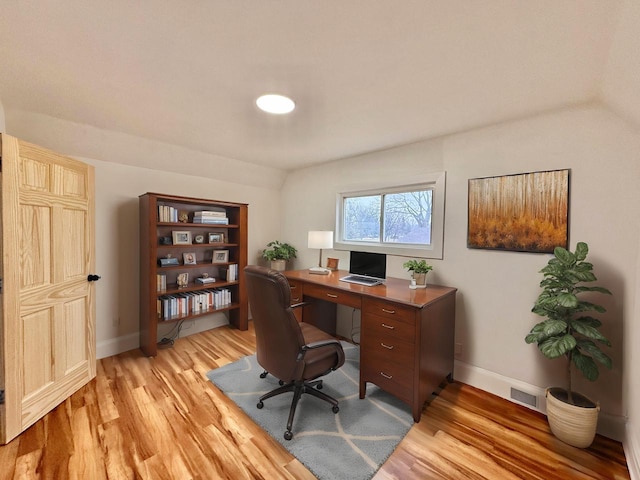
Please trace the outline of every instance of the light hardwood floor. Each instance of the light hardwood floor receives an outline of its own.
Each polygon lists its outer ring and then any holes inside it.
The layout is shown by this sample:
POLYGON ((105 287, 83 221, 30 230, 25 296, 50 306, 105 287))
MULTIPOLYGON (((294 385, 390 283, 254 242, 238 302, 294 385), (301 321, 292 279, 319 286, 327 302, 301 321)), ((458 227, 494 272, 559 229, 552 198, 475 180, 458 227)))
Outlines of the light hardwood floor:
MULTIPOLYGON (((138 349, 99 361, 97 378, 8 445, 0 447, 0 479, 178 479, 311 479, 316 478, 277 442, 266 434, 205 378, 206 372, 254 352, 255 336, 251 323, 249 331, 244 332, 224 327, 179 339, 173 348, 161 350, 156 358, 146 358, 138 349)), ((572 478, 629 479, 621 444, 599 436, 589 449, 582 450, 567 446, 552 436, 542 415, 458 382, 447 386, 424 410, 421 421, 413 426, 403 441, 377 474, 375 479, 568 479, 572 478)))

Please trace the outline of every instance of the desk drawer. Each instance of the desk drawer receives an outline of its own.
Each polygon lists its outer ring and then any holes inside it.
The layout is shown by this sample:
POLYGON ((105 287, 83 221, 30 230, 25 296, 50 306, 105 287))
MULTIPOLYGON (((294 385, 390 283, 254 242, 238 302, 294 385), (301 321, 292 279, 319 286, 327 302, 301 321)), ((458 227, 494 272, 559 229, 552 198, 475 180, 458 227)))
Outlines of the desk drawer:
POLYGON ((291 295, 291 304, 299 303, 303 301, 303 284, 295 280, 289 280, 289 283, 291 295))
POLYGON ((364 315, 371 314, 390 319, 395 319, 413 324, 414 322, 416 309, 409 306, 390 302, 381 299, 369 298, 365 298, 363 301, 363 306, 362 311, 364 315))
POLYGON ((367 382, 371 382, 382 388, 386 391, 408 402, 412 402, 413 384, 413 369, 405 365, 400 365, 393 363, 386 362, 384 358, 373 358, 367 357, 362 359, 361 372, 361 380, 367 382))
POLYGON ((414 324, 391 317, 385 317, 377 315, 367 314, 362 316, 362 330, 367 335, 371 335, 376 338, 383 339, 387 338, 399 340, 414 344, 416 339, 414 324))
POLYGON ((307 283, 304 287, 304 295, 343 305, 349 306, 354 308, 361 309, 361 299, 359 295, 348 292, 307 283))
POLYGON ((361 354, 363 357, 363 364, 365 360, 373 362, 379 363, 381 368, 391 363, 399 365, 404 371, 410 371, 413 369, 414 355, 414 347, 413 343, 388 336, 386 332, 377 333, 379 332, 363 331, 361 350, 361 354))

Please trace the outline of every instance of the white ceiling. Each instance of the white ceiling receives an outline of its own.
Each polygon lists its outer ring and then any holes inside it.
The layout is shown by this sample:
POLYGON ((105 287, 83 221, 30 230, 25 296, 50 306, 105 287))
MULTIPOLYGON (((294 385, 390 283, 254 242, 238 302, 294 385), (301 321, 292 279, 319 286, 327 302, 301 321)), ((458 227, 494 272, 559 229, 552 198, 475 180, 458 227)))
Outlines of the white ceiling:
POLYGON ((42 1, 0 0, 0 99, 6 111, 22 110, 165 142, 262 165, 291 169, 515 118, 593 99, 599 92, 619 9, 619 1, 591 0, 200 0, 88 0, 42 1), (256 110, 254 99, 265 91, 291 95, 298 107, 290 116, 271 116, 256 110))

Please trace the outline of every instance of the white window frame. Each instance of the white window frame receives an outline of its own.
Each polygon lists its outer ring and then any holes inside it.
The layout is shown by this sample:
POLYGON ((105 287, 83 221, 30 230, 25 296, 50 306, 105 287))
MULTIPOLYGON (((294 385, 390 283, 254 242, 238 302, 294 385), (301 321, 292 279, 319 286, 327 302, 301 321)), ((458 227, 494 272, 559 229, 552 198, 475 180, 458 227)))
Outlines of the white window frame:
POLYGON ((404 256, 437 259, 443 259, 445 198, 446 178, 445 171, 420 175, 413 175, 410 181, 404 182, 395 182, 391 185, 372 184, 349 188, 337 193, 336 198, 336 220, 334 250, 353 250, 404 256), (405 244, 400 246, 388 243, 376 242, 348 241, 343 238, 343 217, 344 199, 347 197, 384 194, 410 190, 421 190, 424 189, 432 189, 431 243, 429 246, 419 245, 414 246, 405 244))

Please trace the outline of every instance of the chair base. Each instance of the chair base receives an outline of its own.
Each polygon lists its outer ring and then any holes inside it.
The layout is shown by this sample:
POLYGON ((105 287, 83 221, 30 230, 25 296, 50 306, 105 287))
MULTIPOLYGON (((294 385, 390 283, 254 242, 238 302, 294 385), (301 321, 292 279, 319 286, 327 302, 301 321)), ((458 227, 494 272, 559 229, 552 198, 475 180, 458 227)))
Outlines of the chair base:
MULTIPOLYGON (((333 413, 336 414, 339 412, 339 405, 337 400, 321 391, 322 385, 322 380, 315 380, 306 382, 296 381, 283 385, 261 396, 256 408, 260 409, 264 407, 263 401, 267 399, 284 393, 293 392, 294 394, 290 409, 286 430, 284 434, 285 440, 291 440, 293 435, 291 431, 297 405, 303 393, 308 393, 331 404, 333 413)), ((260 378, 264 378, 262 373, 260 378)))

